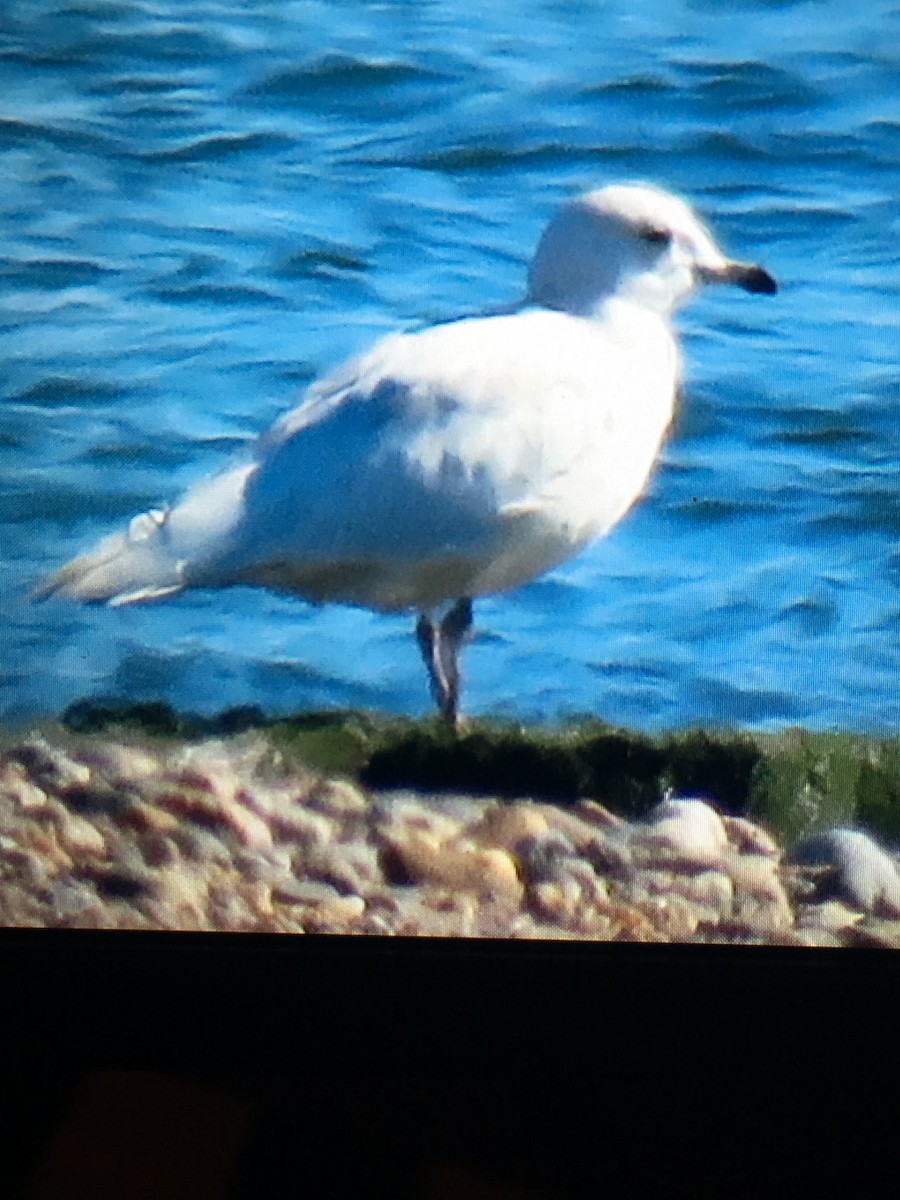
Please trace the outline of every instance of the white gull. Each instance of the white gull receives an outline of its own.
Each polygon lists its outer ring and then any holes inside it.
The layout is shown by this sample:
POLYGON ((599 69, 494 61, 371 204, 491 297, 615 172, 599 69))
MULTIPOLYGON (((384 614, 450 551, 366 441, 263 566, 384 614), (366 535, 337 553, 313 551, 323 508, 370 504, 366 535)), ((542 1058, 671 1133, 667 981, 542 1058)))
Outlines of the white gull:
POLYGON ((120 605, 160 599, 189 589, 251 584, 289 592, 315 603, 336 602, 418 614, 417 636, 439 710, 451 724, 457 721, 460 687, 458 652, 472 621, 472 600, 517 587, 566 561, 613 527, 642 492, 672 416, 681 365, 669 315, 701 283, 735 283, 750 292, 774 294, 777 284, 762 267, 728 260, 684 201, 649 185, 608 185, 566 204, 548 225, 531 263, 525 300, 512 311, 389 336, 310 387, 303 402, 257 441, 251 460, 196 485, 174 508, 149 512, 43 581, 35 593, 120 605))

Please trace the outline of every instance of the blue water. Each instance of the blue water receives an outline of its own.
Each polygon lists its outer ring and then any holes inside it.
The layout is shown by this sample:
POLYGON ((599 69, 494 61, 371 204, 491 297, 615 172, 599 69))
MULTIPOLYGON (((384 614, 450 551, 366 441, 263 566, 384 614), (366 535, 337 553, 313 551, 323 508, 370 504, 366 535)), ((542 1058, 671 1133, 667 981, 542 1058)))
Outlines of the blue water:
POLYGON ((187 484, 216 468, 300 396, 305 381, 382 333, 517 299, 540 228, 564 197, 618 178, 645 178, 684 193, 734 256, 762 261, 784 284, 775 300, 712 289, 681 315, 687 367, 682 416, 644 499, 608 539, 540 582, 478 606, 479 637, 467 653, 467 709, 536 720, 588 712, 649 730, 702 722, 895 730, 900 722, 900 449, 896 414, 900 405, 900 11, 894 3, 807 2, 670 0, 644 6, 583 0, 418 2, 179 0, 4 0, 0 27, 0 718, 28 720, 88 694, 162 700, 205 711, 254 702, 271 712, 350 704, 421 713, 430 703, 409 620, 306 604, 248 589, 190 595, 163 606, 107 611, 23 600, 32 581, 139 511, 174 499, 187 484))

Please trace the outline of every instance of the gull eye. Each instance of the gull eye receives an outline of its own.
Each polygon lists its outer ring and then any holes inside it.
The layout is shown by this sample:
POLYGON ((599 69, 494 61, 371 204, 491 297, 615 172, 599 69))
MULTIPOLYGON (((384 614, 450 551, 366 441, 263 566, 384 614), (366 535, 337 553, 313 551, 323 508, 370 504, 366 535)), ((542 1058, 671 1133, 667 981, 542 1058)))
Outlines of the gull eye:
POLYGON ((659 247, 669 246, 673 239, 672 231, 662 227, 651 225, 644 225, 639 231, 639 237, 646 243, 659 247))

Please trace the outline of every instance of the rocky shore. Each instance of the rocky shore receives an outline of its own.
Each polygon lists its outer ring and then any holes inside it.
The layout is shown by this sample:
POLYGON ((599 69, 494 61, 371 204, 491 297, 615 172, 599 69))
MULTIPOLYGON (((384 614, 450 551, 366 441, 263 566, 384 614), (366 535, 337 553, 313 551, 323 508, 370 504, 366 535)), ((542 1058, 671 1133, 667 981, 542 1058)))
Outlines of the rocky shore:
POLYGON ((878 840, 855 828, 820 830, 785 847, 758 821, 726 813, 696 795, 669 795, 638 818, 625 818, 604 805, 602 795, 566 804, 397 788, 377 789, 290 762, 264 730, 253 729, 229 736, 165 739, 118 731, 80 735, 56 726, 9 741, 0 755, 0 924, 20 926, 577 939, 900 947, 900 876, 895 858, 878 840))

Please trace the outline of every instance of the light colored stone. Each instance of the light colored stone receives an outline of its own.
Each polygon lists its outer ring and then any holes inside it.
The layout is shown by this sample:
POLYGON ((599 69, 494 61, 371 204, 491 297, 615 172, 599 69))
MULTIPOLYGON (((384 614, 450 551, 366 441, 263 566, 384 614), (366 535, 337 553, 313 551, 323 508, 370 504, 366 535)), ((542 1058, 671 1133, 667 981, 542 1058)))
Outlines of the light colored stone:
POLYGON ((816 928, 809 928, 784 933, 776 939, 778 944, 791 945, 803 948, 840 948, 846 945, 846 941, 838 934, 827 930, 816 928))
POLYGON ((307 847, 328 845, 335 838, 335 831, 332 821, 322 814, 309 811, 299 803, 295 803, 288 809, 279 810, 271 813, 269 819, 270 828, 275 838, 280 841, 293 842, 307 847))
POLYGON ((395 931, 394 925, 389 917, 382 913, 366 912, 363 916, 359 933, 377 936, 394 935, 395 931))
POLYGON ((392 831, 389 844, 411 877, 419 882, 472 891, 478 894, 494 894, 517 897, 521 894, 522 887, 514 862, 508 853, 498 848, 485 848, 477 843, 463 840, 451 843, 440 838, 433 831, 426 832, 416 827, 392 831))
POLYGON ((221 838, 222 829, 214 832, 202 827, 181 824, 169 836, 187 862, 182 862, 181 869, 201 874, 212 864, 226 866, 232 861, 234 845, 225 828, 225 839, 221 838))
POLYGON ((255 776, 261 760, 267 753, 267 740, 257 731, 249 731, 243 734, 226 738, 209 738, 196 742, 187 742, 173 749, 169 754, 167 767, 170 772, 183 776, 187 773, 205 780, 218 796, 232 798, 236 791, 255 776))
POLYGON ((528 900, 534 914, 540 919, 569 926, 576 919, 577 911, 582 898, 582 890, 577 881, 570 879, 564 880, 551 880, 539 882, 528 889, 528 900))
POLYGON ((440 842, 445 842, 460 837, 464 828, 463 821, 457 817, 427 806, 420 801, 413 801, 405 798, 401 800, 394 799, 386 811, 379 815, 377 824, 387 836, 406 836, 407 831, 411 833, 419 833, 440 842))
POLYGON ((36 813, 45 808, 48 802, 47 794, 28 778, 27 772, 22 764, 13 761, 4 763, 0 767, 0 795, 8 798, 25 812, 36 813))
POLYGON ((317 847, 300 856, 299 861, 304 874, 335 886, 340 893, 361 893, 380 876, 377 853, 375 846, 341 843, 335 843, 329 846, 317 847))
POLYGON ((607 941, 612 939, 616 931, 608 910, 588 907, 582 909, 578 916, 575 932, 581 939, 596 941, 607 941))
POLYGON ((60 843, 69 855, 76 859, 86 855, 105 856, 107 849, 104 838, 100 831, 86 819, 78 814, 68 812, 63 805, 53 802, 54 815, 60 843))
POLYGON ((274 886, 272 890, 272 898, 277 903, 293 905, 319 905, 328 903, 339 898, 339 894, 335 888, 329 884, 318 881, 308 880, 296 880, 291 883, 285 881, 274 886))
POLYGON ((310 807, 334 819, 342 820, 353 817, 366 816, 370 808, 370 800, 362 789, 348 780, 335 779, 323 781, 311 790, 308 802, 310 807))
POLYGON ((250 911, 243 897, 233 888, 220 884, 210 885, 206 909, 211 925, 220 931, 232 931, 252 928, 254 922, 250 911))
POLYGON ((851 930, 851 941, 853 945, 895 950, 900 949, 900 920, 876 920, 868 919, 851 930))
POLYGON ((863 914, 852 910, 839 901, 830 901, 820 904, 802 906, 797 918, 797 926, 799 930, 819 929, 834 933, 842 932, 863 920, 863 914))
POLYGON ((119 823, 129 830, 133 830, 138 834, 152 834, 165 835, 179 826, 179 819, 176 815, 157 806, 143 801, 133 801, 119 817, 119 823))
POLYGON ((609 897, 609 887, 605 879, 599 876, 589 863, 579 859, 569 859, 562 864, 562 873, 564 877, 570 878, 579 884, 586 902, 594 906, 605 904, 609 897))
POLYGON ((538 882, 559 880, 565 875, 570 864, 576 861, 574 848, 571 842, 558 833, 554 833, 543 839, 528 837, 521 840, 516 848, 515 858, 522 879, 529 884, 538 882))
POLYGON ((208 926, 208 879, 199 873, 185 870, 184 865, 180 863, 160 870, 156 876, 157 893, 160 899, 146 906, 169 928, 203 928, 208 926))
POLYGON ((743 817, 723 816, 722 821, 730 841, 741 854, 760 855, 779 857, 782 851, 770 834, 762 827, 743 817))
POLYGON ((226 822, 244 846, 257 851, 272 850, 274 843, 271 829, 265 820, 249 808, 235 801, 224 803, 223 814, 226 822))
POLYGON ((735 898, 733 921, 751 935, 765 941, 794 925, 793 912, 784 894, 769 896, 740 891, 735 898))
POLYGON ((542 839, 549 835, 548 818, 536 804, 524 802, 506 805, 494 803, 488 806, 482 819, 467 829, 467 836, 488 845, 498 846, 513 853, 520 842, 527 838, 542 839))
POLYGON ((628 881, 635 875, 637 868, 630 847, 616 839, 611 838, 599 833, 580 847, 580 853, 585 860, 590 863, 597 873, 605 878, 611 878, 622 881, 628 881))
POLYGON ((30 778, 46 787, 52 783, 53 787, 60 790, 72 786, 83 786, 89 783, 91 778, 91 771, 89 767, 76 761, 61 747, 51 743, 41 735, 35 735, 26 739, 18 749, 21 756, 25 759, 27 772, 30 778))
POLYGON ((731 879, 735 888, 754 895, 776 900, 785 898, 784 888, 779 875, 777 862, 769 858, 752 855, 741 855, 730 852, 725 858, 722 864, 723 869, 731 879))
POLYGON ((317 909, 316 916, 321 920, 334 924, 353 923, 365 914, 365 901, 360 896, 339 896, 326 902, 317 909))
POLYGON ((64 873, 55 861, 50 861, 44 856, 29 847, 14 843, 10 845, 4 845, 0 851, 0 870, 2 874, 0 886, 0 892, 8 891, 13 880, 40 902, 46 902, 51 896, 54 879, 64 873))
POLYGON ((623 818, 611 812, 600 803, 590 799, 580 799, 575 806, 575 812, 592 824, 608 830, 621 830, 626 824, 623 818))
POLYGON ((48 823, 44 824, 30 823, 22 832, 21 845, 43 862, 49 871, 55 874, 71 871, 74 866, 73 859, 61 844, 55 825, 48 823))
POLYGON ((634 897, 667 895, 673 891, 677 874, 671 870, 652 869, 648 868, 635 875, 628 889, 629 895, 634 897))
POLYGON ((143 781, 159 775, 162 769, 162 764, 158 756, 154 754, 147 748, 125 743, 123 744, 108 739, 100 743, 93 742, 79 747, 73 756, 81 763, 110 781, 143 781))
POLYGON ((237 885, 237 891, 246 904, 252 916, 257 919, 270 917, 274 915, 273 890, 269 884, 263 880, 253 881, 241 880, 237 885))
POLYGON ((671 887, 673 893, 696 905, 701 906, 720 916, 728 914, 732 907, 734 895, 734 884, 729 876, 718 870, 707 870, 695 875, 673 877, 671 887))
POLYGON ((651 852, 661 852, 675 857, 678 861, 698 866, 718 864, 728 844, 725 828, 720 817, 712 807, 701 799, 666 799, 654 809, 646 825, 635 832, 635 841, 651 852))
POLYGON ((833 890, 850 905, 860 910, 890 918, 900 917, 900 876, 895 861, 876 840, 861 830, 842 828, 812 835, 804 839, 792 848, 789 858, 794 863, 833 870, 833 890))
POLYGON ((638 905, 620 901, 612 901, 607 913, 612 929, 612 939, 645 943, 658 943, 666 940, 663 934, 657 929, 652 921, 641 909, 638 905))
POLYGON ((53 884, 50 901, 53 924, 61 924, 79 919, 90 913, 89 921, 93 921, 97 913, 102 912, 103 906, 94 888, 88 883, 69 880, 60 880, 53 884))
POLYGON ((366 905, 358 896, 339 896, 336 900, 297 912, 302 927, 310 934, 348 934, 348 932, 359 932, 359 920, 365 916, 366 905))
POLYGON ((643 911, 651 921, 655 929, 669 941, 686 941, 693 937, 700 922, 702 914, 682 896, 673 893, 665 896, 661 895, 650 898, 641 906, 643 911))
POLYGON ((548 824, 553 831, 567 838, 578 851, 598 838, 614 832, 616 827, 586 819, 581 810, 576 811, 555 806, 545 805, 542 810, 546 816, 548 824))
POLYGON ((397 936, 427 936, 434 937, 463 936, 463 926, 465 917, 455 910, 451 911, 436 909, 424 903, 422 897, 417 895, 408 895, 403 898, 398 910, 392 919, 393 930, 397 936))
POLYGON ((221 799, 213 793, 205 790, 176 786, 166 781, 162 789, 153 799, 157 807, 177 818, 180 824, 191 823, 208 830, 219 829, 226 823, 221 799))

